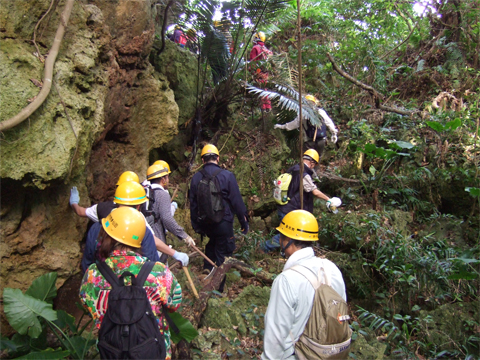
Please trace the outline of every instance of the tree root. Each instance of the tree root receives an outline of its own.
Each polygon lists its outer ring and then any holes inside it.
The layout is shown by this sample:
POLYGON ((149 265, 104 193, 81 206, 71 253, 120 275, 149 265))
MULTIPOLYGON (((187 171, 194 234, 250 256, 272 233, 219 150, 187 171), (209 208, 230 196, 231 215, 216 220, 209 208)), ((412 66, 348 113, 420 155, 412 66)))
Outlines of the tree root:
POLYGON ((67 0, 65 7, 61 15, 60 22, 52 46, 45 62, 45 67, 43 85, 41 90, 34 101, 20 111, 18 114, 11 118, 0 123, 0 131, 7 130, 21 123, 36 111, 43 103, 49 94, 52 84, 53 70, 55 62, 65 31, 74 3, 74 0, 67 0))

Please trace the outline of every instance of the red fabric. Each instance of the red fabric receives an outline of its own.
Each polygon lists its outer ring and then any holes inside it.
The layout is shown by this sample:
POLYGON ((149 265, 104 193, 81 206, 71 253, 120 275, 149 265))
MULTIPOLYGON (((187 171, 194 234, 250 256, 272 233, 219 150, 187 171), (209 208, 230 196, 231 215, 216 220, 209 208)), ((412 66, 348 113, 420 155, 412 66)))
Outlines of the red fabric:
MULTIPOLYGON (((272 54, 271 51, 266 48, 263 42, 259 41, 253 46, 250 55, 250 61, 266 60, 268 56, 272 54)), ((264 71, 259 71, 261 72, 256 72, 254 76, 256 81, 262 84, 266 83, 268 80, 268 73, 264 71)), ((261 110, 271 110, 271 102, 266 96, 261 99, 261 110)))

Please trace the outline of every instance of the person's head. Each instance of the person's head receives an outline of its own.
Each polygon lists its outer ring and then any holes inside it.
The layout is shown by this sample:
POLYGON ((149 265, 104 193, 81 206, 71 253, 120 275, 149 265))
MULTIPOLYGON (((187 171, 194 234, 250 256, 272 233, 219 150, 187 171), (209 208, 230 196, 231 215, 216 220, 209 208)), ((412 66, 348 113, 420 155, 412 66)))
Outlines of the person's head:
POLYGON ((115 192, 114 199, 114 203, 118 204, 120 208, 121 207, 125 206, 137 208, 138 209, 140 205, 147 201, 146 192, 142 185, 136 182, 128 181, 123 183, 118 186, 115 192))
POLYGON ((123 183, 129 181, 140 183, 138 175, 135 172, 131 171, 124 171, 120 176, 116 184, 118 186, 123 183))
POLYGON ((310 212, 303 210, 295 210, 285 215, 280 224, 276 229, 280 232, 280 237, 281 255, 288 258, 295 252, 304 248, 313 246, 313 242, 318 241, 318 232, 319 230, 318 223, 314 216, 310 212))
POLYGON ((203 147, 201 154, 201 157, 204 164, 210 163, 214 163, 218 164, 219 158, 219 152, 216 146, 211 144, 208 144, 203 147))
POLYGON ((224 16, 225 17, 222 17, 221 23, 221 27, 223 30, 227 30, 227 31, 229 30, 231 26, 231 22, 228 18, 224 16))
POLYGON ((313 149, 308 149, 304 154, 303 156, 303 160, 306 165, 311 169, 312 169, 318 164, 319 160, 319 155, 317 151, 313 149))
POLYGON ((261 31, 260 31, 256 33, 255 33, 253 37, 253 41, 255 45, 258 42, 265 42, 266 38, 265 33, 261 31))
POLYGON ((169 182, 169 174, 171 173, 169 165, 164 160, 159 160, 154 163, 154 165, 150 166, 147 171, 147 180, 154 184, 158 184, 165 188, 168 188, 169 182))
POLYGON ((102 219, 102 229, 99 241, 101 245, 99 250, 101 258, 107 258, 114 249, 123 250, 130 250, 139 253, 140 249, 146 230, 146 222, 144 216, 137 210, 127 207, 121 207, 113 210, 106 218, 102 219))
POLYGON ((177 26, 176 24, 174 29, 177 30, 181 30, 181 26, 177 24, 177 26))
POLYGON ((196 30, 192 28, 190 28, 187 32, 187 37, 192 40, 196 38, 196 30))
POLYGON ((305 99, 312 102, 317 106, 319 104, 319 100, 314 96, 310 94, 309 94, 305 96, 305 99))

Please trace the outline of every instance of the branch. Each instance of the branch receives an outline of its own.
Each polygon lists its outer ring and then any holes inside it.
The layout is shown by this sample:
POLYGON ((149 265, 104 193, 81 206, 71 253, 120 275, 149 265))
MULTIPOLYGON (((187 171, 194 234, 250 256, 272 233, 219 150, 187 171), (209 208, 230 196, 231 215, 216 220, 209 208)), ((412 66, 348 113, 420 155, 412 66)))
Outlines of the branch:
POLYGON ((327 56, 332 64, 335 70, 336 71, 342 76, 359 87, 362 88, 372 94, 374 97, 383 99, 384 95, 380 93, 375 89, 373 87, 363 83, 353 77, 344 71, 338 66, 333 57, 331 54, 327 53, 327 56))
POLYGON ((0 131, 7 130, 19 124, 29 117, 37 108, 41 106, 47 97, 51 89, 54 65, 65 31, 73 6, 75 0, 67 0, 66 4, 60 19, 60 23, 57 30, 52 47, 45 62, 45 67, 43 84, 44 85, 34 101, 20 111, 18 114, 11 118, 0 123, 0 131))
POLYGON ((337 65, 334 59, 331 54, 327 53, 327 56, 331 62, 335 70, 342 76, 356 85, 366 90, 373 96, 375 100, 376 108, 385 111, 392 112, 403 115, 412 115, 418 111, 413 111, 403 110, 396 108, 387 106, 380 104, 379 99, 385 99, 384 95, 380 93, 375 89, 371 86, 365 84, 361 82, 344 71, 337 65))
POLYGON ((408 36, 399 44, 389 51, 383 55, 378 58, 383 59, 387 56, 404 44, 411 36, 419 24, 420 20, 422 19, 427 7, 425 7, 423 12, 420 18, 415 24, 415 25, 411 30, 408 36))
POLYGON ((167 25, 168 12, 169 8, 173 5, 174 0, 170 0, 165 7, 164 16, 161 33, 162 37, 162 45, 158 53, 159 56, 164 50, 165 48, 165 36, 167 25))

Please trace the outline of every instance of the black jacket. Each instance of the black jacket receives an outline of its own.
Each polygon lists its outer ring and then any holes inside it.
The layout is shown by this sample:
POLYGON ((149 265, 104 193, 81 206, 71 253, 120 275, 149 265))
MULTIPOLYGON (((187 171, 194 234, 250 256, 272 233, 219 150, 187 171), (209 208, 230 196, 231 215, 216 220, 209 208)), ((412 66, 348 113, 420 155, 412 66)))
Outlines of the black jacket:
MULTIPOLYGON (((235 214, 243 228, 245 228, 245 217, 247 214, 247 210, 240 193, 239 187, 234 174, 227 170, 222 170, 217 176, 222 193, 225 212, 223 219, 225 221, 233 223, 235 214)), ((202 224, 198 223, 197 204, 197 187, 203 177, 202 172, 197 172, 193 177, 190 185, 189 196, 191 221, 193 229, 197 232, 202 231, 202 224)), ((207 163, 203 168, 211 175, 221 167, 213 163, 207 163)))
MULTIPOLYGON (((292 211, 301 209, 300 206, 300 194, 299 190, 300 184, 300 167, 298 163, 286 171, 292 174, 292 179, 288 190, 287 195, 290 199, 287 204, 278 206, 279 210, 285 214, 292 211)), ((314 196, 312 192, 306 192, 304 189, 303 194, 303 210, 313 213, 313 204, 314 196)), ((304 169, 303 176, 304 178, 307 174, 311 176, 313 175, 313 171, 308 166, 304 164, 304 169)))

